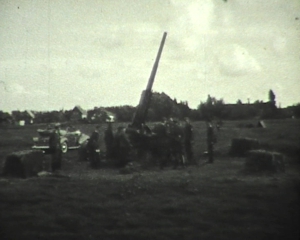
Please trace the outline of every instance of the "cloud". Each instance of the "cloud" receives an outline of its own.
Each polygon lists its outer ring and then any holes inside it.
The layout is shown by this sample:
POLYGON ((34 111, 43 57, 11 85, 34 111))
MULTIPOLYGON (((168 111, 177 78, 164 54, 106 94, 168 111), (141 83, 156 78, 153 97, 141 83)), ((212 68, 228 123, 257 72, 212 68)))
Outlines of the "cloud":
POLYGON ((49 95, 49 94, 42 90, 37 89, 33 91, 32 90, 31 95, 38 97, 45 97, 49 95))
POLYGON ((255 73, 261 71, 261 68, 259 64, 254 57, 250 55, 248 51, 244 48, 236 44, 232 44, 223 48, 223 49, 220 54, 219 61, 219 69, 221 73, 230 76, 239 76, 246 75, 251 73, 255 73))
POLYGON ((213 33, 212 27, 212 23, 214 19, 215 15, 214 13, 215 9, 214 4, 211 0, 199 1, 194 1, 187 4, 183 1, 173 0, 172 3, 177 8, 178 15, 172 23, 170 27, 170 31, 173 36, 177 39, 179 45, 182 50, 191 53, 198 49, 202 44, 202 40, 204 36, 213 33))
POLYGON ((211 26, 211 23, 214 17, 214 5, 212 1, 206 1, 198 2, 198 1, 190 4, 187 8, 188 14, 188 18, 189 22, 194 29, 195 26, 196 31, 201 32, 205 32, 209 30, 211 26))
POLYGON ((17 83, 10 83, 8 84, 7 85, 7 93, 10 95, 15 96, 13 97, 22 96, 35 98, 38 97, 44 97, 48 95, 45 91, 38 89, 32 89, 26 88, 22 85, 17 83))
POLYGON ((287 42, 286 38, 279 36, 275 38, 273 42, 273 47, 276 53, 279 54, 284 54, 286 52, 286 48, 287 42))
POLYGON ((23 85, 15 82, 6 83, 6 88, 2 90, 0 88, 0 92, 2 97, 0 104, 0 109, 7 111, 15 110, 17 109, 22 110, 29 109, 36 110, 47 107, 47 110, 50 105, 48 100, 49 95, 42 89, 36 87, 32 89, 27 85, 23 85))
POLYGON ((12 83, 8 84, 8 85, 7 89, 10 94, 17 95, 26 95, 30 93, 26 90, 25 90, 24 86, 21 85, 17 83, 12 83))

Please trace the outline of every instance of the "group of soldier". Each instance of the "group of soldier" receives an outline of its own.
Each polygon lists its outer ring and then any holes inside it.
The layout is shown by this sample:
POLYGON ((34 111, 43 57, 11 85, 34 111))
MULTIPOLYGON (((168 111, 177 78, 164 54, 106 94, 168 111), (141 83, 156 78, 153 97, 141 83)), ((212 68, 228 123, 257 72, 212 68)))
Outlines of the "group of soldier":
POLYGON ((173 118, 163 120, 166 128, 167 134, 169 141, 169 156, 168 156, 173 163, 175 168, 180 164, 185 167, 187 163, 193 163, 193 143, 194 139, 193 132, 193 128, 188 118, 185 118, 183 124, 173 118))
MULTIPOLYGON (((122 167, 132 160, 132 155, 131 154, 134 147, 128 133, 131 128, 118 127, 115 134, 113 134, 112 123, 108 121, 107 126, 104 132, 104 137, 100 133, 100 125, 97 125, 87 141, 79 151, 84 150, 84 160, 89 161, 91 167, 95 168, 99 167, 101 160, 100 146, 103 139, 106 147, 105 158, 114 161, 116 167, 122 167)), ((194 136, 193 127, 188 118, 185 118, 183 124, 171 118, 169 119, 164 119, 161 124, 165 130, 166 136, 168 140, 168 144, 164 146, 166 151, 165 160, 173 162, 175 168, 180 163, 183 167, 187 164, 197 164, 194 158, 193 149, 194 136)), ((62 157, 62 147, 60 141, 60 126, 56 125, 54 130, 49 139, 49 146, 52 157, 52 170, 55 171, 61 169, 62 157)), ((212 123, 208 121, 207 124, 207 145, 208 163, 213 163, 214 159, 214 145, 216 140, 212 123)), ((150 129, 147 125, 143 124, 140 129, 134 131, 140 136, 145 136, 141 139, 147 139, 156 134, 150 130, 150 129)), ((147 141, 145 145, 149 144, 147 141)))

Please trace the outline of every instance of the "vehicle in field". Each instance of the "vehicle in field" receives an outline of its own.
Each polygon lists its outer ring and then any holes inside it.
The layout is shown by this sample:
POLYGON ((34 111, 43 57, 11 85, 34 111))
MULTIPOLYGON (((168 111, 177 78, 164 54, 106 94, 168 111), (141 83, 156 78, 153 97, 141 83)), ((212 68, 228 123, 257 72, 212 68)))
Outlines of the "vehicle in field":
MULTIPOLYGON (((61 135, 60 140, 63 154, 64 153, 65 153, 69 150, 74 149, 78 149, 80 146, 80 144, 87 140, 89 136, 83 133, 78 129, 70 125, 61 125, 60 128, 60 133, 61 135)), ((31 149, 37 149, 44 150, 46 153, 48 149, 49 151, 49 138, 51 134, 54 130, 55 124, 50 124, 52 125, 48 125, 46 129, 39 129, 37 130, 38 134, 38 137, 33 137, 33 140, 34 144, 31 149)))

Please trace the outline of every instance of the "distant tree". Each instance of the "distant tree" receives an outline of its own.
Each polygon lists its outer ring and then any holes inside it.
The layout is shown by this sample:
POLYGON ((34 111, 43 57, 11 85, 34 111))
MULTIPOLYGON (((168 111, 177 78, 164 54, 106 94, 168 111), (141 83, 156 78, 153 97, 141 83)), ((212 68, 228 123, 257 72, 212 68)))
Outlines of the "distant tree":
POLYGON ((194 121, 198 121, 203 119, 203 118, 200 111, 197 109, 192 109, 190 112, 189 116, 191 120, 192 119, 194 121))
POLYGON ((266 112, 269 112, 267 117, 270 118, 275 118, 279 117, 277 116, 279 111, 278 110, 276 104, 276 97, 274 92, 270 89, 269 92, 269 102, 270 106, 268 111, 266 112))
POLYGON ((136 109, 135 107, 127 105, 123 106, 111 107, 105 109, 115 114, 116 115, 116 119, 121 122, 129 122, 131 121, 133 116, 136 109))
POLYGON ((200 115, 203 119, 207 120, 215 118, 219 118, 219 119, 223 118, 225 113, 224 110, 225 107, 223 99, 219 99, 219 100, 212 96, 208 95, 206 102, 201 102, 199 106, 198 107, 199 112, 200 110, 200 115))
POLYGON ((177 109, 176 113, 177 111, 177 115, 176 117, 180 118, 178 119, 183 119, 185 117, 189 117, 191 110, 188 105, 188 102, 180 101, 181 102, 176 104, 173 106, 177 109))
POLYGON ((174 102, 168 95, 164 93, 160 93, 154 92, 152 95, 148 113, 150 110, 152 114, 150 115, 148 115, 147 119, 151 121, 161 121, 163 117, 171 117, 174 112, 175 112, 174 107, 175 103, 174 102), (149 118, 152 117, 151 119, 149 118))
POLYGON ((264 102, 260 100, 256 100, 255 102, 254 100, 254 104, 258 105, 264 102))
POLYGON ((270 89, 269 92, 269 102, 273 103, 271 104, 275 106, 276 105, 276 101, 275 98, 276 100, 275 92, 274 94, 273 90, 270 89))
POLYGON ((198 109, 202 117, 207 120, 210 119, 211 119, 212 115, 212 100, 210 95, 208 95, 206 102, 200 102, 199 107, 198 105, 198 109))
POLYGON ((293 106, 293 114, 295 118, 300 118, 300 103, 299 103, 293 106))
POLYGON ((238 104, 242 104, 242 102, 239 98, 236 103, 238 104))
POLYGON ((223 119, 225 115, 225 104, 223 99, 222 98, 218 100, 216 99, 215 98, 214 109, 214 116, 219 119, 223 119))
POLYGON ((6 123, 4 124, 12 123, 12 119, 13 120, 9 113, 1 111, 0 112, 0 125, 6 123))
POLYGON ((206 101, 207 106, 210 108, 212 107, 214 101, 214 97, 211 97, 209 94, 206 101))
MULTIPOLYGON (((191 109, 189 107, 187 102, 178 102, 176 98, 172 99, 166 94, 164 93, 153 92, 152 95, 149 108, 147 114, 146 121, 161 121, 164 117, 168 118, 171 117, 175 117, 181 119, 184 117, 188 117, 190 113, 191 109)), ((126 106, 121 106, 117 107, 110 107, 105 109, 116 114, 116 118, 121 122, 132 121, 132 118, 136 110, 136 107, 126 106)))

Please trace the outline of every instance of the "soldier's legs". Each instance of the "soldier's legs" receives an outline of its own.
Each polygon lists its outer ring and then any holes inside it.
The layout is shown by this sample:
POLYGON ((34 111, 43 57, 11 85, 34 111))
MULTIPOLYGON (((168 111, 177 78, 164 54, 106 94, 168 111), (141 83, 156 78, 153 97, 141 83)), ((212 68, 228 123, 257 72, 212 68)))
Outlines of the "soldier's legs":
POLYGON ((88 149, 86 145, 81 145, 79 149, 78 150, 78 155, 79 161, 87 161, 88 159, 88 149))
POLYGON ((130 158, 128 149, 127 149, 123 147, 119 147, 117 152, 116 153, 116 163, 115 161, 116 167, 122 167, 127 166, 125 165, 129 162, 129 158, 130 158))
POLYGON ((113 156, 113 143, 107 143, 106 146, 106 157, 107 159, 111 159, 113 156))
POLYGON ((181 154, 181 163, 183 167, 186 167, 186 158, 185 154, 181 154))
POLYGON ((62 161, 62 151, 60 150, 57 151, 57 157, 56 155, 57 161, 57 169, 61 169, 62 161))
POLYGON ((178 166, 178 155, 177 157, 178 146, 177 142, 173 140, 171 143, 170 151, 170 155, 171 161, 173 163, 173 167, 175 170, 178 166))
POLYGON ((95 161, 94 157, 95 159, 95 153, 94 155, 95 150, 90 146, 88 146, 87 150, 87 154, 88 158, 87 156, 90 166, 93 168, 95 168, 95 161))
POLYGON ((187 156, 186 149, 184 142, 178 142, 177 150, 177 154, 178 162, 182 167, 185 167, 186 165, 186 161, 187 157, 185 156, 187 156))
POLYGON ((93 149, 90 153, 90 163, 92 168, 97 168, 98 166, 97 156, 97 152, 94 150, 93 149))
POLYGON ((53 173, 57 168, 56 165, 56 160, 55 162, 56 157, 55 159, 55 153, 52 153, 51 156, 51 168, 53 173))
POLYGON ((179 164, 182 166, 186 165, 184 164, 185 160, 184 155, 181 153, 183 152, 181 152, 177 150, 178 151, 174 151, 173 150, 172 155, 173 167, 175 169, 177 168, 179 164))
POLYGON ((122 166, 126 166, 126 164, 130 162, 132 160, 131 157, 131 150, 127 147, 123 147, 121 148, 122 156, 122 161, 121 159, 122 163, 122 166))
POLYGON ((212 144, 209 144, 208 149, 208 161, 209 163, 213 163, 214 159, 213 146, 212 144))
POLYGON ((184 150, 185 147, 182 142, 176 141, 175 141, 172 147, 172 155, 174 166, 174 168, 177 168, 179 164, 184 167, 186 162, 185 154, 186 154, 184 150))
POLYGON ((52 154, 51 159, 52 171, 55 171, 61 169, 61 162, 62 152, 58 150, 57 150, 52 154))
POLYGON ((167 166, 168 163, 170 158, 170 152, 168 148, 166 148, 162 149, 159 153, 160 154, 156 154, 155 157, 159 159, 159 163, 160 169, 162 169, 167 166))
POLYGON ((173 168, 176 169, 177 169, 178 165, 178 159, 176 155, 176 154, 173 153, 172 156, 173 168))
POLYGON ((186 157, 188 162, 191 163, 193 162, 194 163, 193 159, 193 155, 192 146, 191 142, 188 141, 186 142, 185 143, 186 157))

